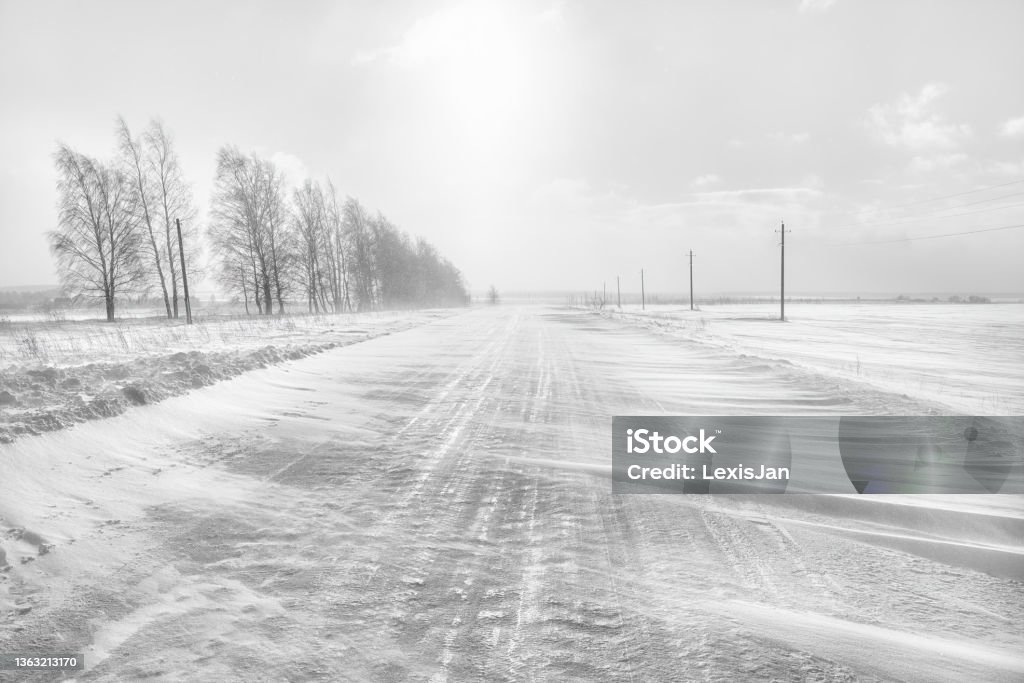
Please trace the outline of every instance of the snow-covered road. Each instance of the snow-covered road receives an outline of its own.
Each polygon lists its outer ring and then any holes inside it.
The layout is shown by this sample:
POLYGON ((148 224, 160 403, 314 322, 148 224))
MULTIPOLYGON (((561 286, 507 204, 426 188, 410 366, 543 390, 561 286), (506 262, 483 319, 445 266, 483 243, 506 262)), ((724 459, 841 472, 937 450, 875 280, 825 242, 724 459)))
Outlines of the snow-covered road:
POLYGON ((112 418, 0 446, 0 537, 10 569, 0 574, 0 652, 85 652, 88 667, 78 680, 672 680, 1022 680, 1024 672, 1024 502, 1017 496, 898 498, 827 496, 612 496, 610 473, 611 416, 634 414, 917 414, 935 411, 922 400, 689 341, 679 341, 596 315, 556 308, 500 306, 482 309, 264 370, 112 418))

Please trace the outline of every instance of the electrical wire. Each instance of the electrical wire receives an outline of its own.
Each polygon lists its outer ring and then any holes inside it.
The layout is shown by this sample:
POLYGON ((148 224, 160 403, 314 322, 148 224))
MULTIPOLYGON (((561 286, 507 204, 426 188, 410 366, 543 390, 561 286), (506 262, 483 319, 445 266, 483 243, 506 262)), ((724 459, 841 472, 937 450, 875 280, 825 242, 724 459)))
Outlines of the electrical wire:
POLYGON ((905 217, 899 219, 851 223, 833 226, 833 229, 890 225, 921 220, 934 219, 966 215, 1005 208, 1020 206, 1023 202, 999 206, 989 207, 972 211, 946 215, 936 215, 944 211, 963 208, 1024 195, 1024 192, 1015 192, 1001 196, 953 206, 938 208, 930 211, 934 212, 918 216, 905 217))
MULTIPOLYGON (((944 215, 930 215, 877 222, 862 223, 832 226, 828 229, 834 230, 857 227, 875 227, 891 225, 895 225, 923 220, 937 220, 941 219, 975 214, 990 211, 1024 206, 1024 202, 1018 202, 1009 204, 944 215)), ((952 208, 961 208, 959 207, 949 207, 952 208)))
POLYGON ((828 246, 842 247, 866 245, 886 244, 893 243, 935 239, 981 233, 1024 228, 1024 223, 1010 225, 979 229, 967 231, 934 235, 918 236, 885 240, 858 242, 834 244, 828 246))
POLYGON ((935 201, 941 201, 943 200, 990 190, 1014 185, 1024 183, 1024 179, 1021 179, 1001 184, 985 187, 959 193, 937 197, 929 199, 915 201, 895 206, 887 207, 887 210, 893 210, 935 201))

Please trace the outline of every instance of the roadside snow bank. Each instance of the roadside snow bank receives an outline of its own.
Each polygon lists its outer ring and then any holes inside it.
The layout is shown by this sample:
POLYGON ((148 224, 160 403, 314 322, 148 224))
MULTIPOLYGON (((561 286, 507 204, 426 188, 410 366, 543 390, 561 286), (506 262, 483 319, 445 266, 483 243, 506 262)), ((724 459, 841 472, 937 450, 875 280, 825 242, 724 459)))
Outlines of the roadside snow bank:
MULTIPOLYGON (((133 338, 145 337, 147 344, 109 346, 69 353, 36 355, 36 359, 52 361, 12 363, 0 370, 0 443, 10 443, 19 437, 60 429, 83 421, 119 415, 132 406, 150 404, 260 368, 304 357, 417 326, 453 314, 446 310, 385 314, 365 314, 357 316, 308 316, 246 323, 252 333, 244 335, 232 334, 238 327, 238 319, 206 322, 205 329, 184 328, 197 339, 182 338, 183 326, 153 321, 144 327, 134 323, 130 328, 133 338)), ((81 339, 79 328, 48 329, 44 326, 19 332, 45 341, 54 349, 67 349, 70 342, 81 339)))

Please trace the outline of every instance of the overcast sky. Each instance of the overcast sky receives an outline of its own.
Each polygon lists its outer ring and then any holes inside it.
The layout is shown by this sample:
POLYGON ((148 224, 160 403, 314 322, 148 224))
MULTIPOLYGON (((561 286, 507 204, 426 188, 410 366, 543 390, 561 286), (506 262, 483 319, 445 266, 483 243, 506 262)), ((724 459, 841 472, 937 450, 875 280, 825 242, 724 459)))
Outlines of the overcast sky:
POLYGON ((840 246, 1024 224, 1024 4, 1017 0, 970 2, 892 1, 611 2, 535 0, 500 2, 64 2, 0 0, 0 286, 57 282, 44 235, 56 222, 53 153, 59 139, 90 155, 112 157, 117 114, 138 131, 155 115, 173 132, 202 217, 207 213, 217 147, 229 143, 273 157, 295 178, 330 176, 342 194, 355 196, 413 234, 428 238, 462 270, 473 289, 596 289, 622 275, 624 289, 637 289, 642 266, 651 292, 686 290, 686 250, 694 249, 698 293, 771 291, 778 283, 778 222, 786 219, 789 292, 1023 292, 1024 228, 937 239, 840 246))

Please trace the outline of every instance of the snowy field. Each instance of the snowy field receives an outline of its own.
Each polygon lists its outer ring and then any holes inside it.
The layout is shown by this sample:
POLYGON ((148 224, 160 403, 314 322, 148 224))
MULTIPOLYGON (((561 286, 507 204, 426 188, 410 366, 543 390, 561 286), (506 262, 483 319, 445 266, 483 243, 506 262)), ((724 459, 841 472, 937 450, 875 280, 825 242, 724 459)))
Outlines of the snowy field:
POLYGON ((334 315, 290 315, 281 317, 197 316, 195 325, 185 325, 183 320, 168 321, 148 311, 134 311, 112 323, 78 317, 17 314, 0 317, 0 444, 24 435, 54 430, 85 420, 121 414, 128 406, 148 404, 288 359, 299 358, 387 334, 451 314, 445 310, 334 315))
POLYGON ((612 306, 604 314, 661 332, 776 362, 788 362, 797 367, 932 401, 956 413, 994 415, 1024 415, 1024 303, 974 305, 952 304, 852 303, 789 303, 786 308, 787 324, 779 324, 779 304, 705 305, 702 310, 690 311, 688 306, 626 306, 620 311, 612 306))
POLYGON ((1021 306, 793 306, 787 325, 760 319, 771 309, 751 307, 611 313, 538 306, 488 306, 420 320, 403 330, 281 362, 106 418, 0 445, 0 639, 9 651, 84 652, 87 664, 76 680, 385 680, 1020 681, 1024 675, 1024 504, 1022 496, 616 496, 611 494, 610 439, 612 415, 695 414, 919 415, 957 410, 1019 412, 1021 404, 1021 306))
POLYGON ((28 364, 64 367, 93 362, 114 362, 179 352, 247 351, 270 345, 304 344, 344 336, 358 338, 406 321, 444 314, 443 311, 408 312, 379 312, 341 315, 291 314, 286 316, 196 315, 194 325, 185 325, 184 317, 170 322, 154 309, 130 309, 118 314, 115 323, 102 322, 102 312, 81 310, 53 314, 35 313, 0 313, 0 370, 28 364))

